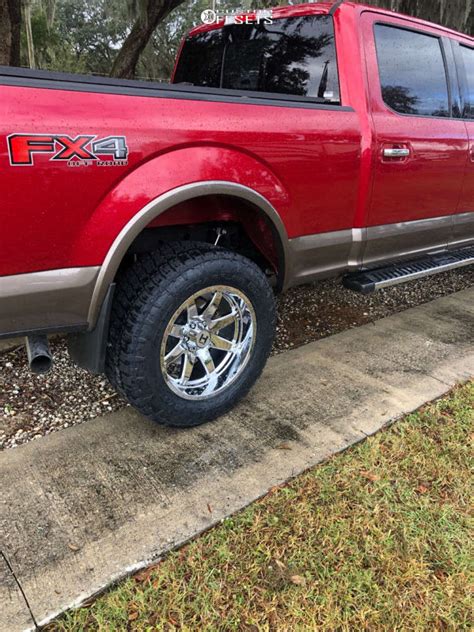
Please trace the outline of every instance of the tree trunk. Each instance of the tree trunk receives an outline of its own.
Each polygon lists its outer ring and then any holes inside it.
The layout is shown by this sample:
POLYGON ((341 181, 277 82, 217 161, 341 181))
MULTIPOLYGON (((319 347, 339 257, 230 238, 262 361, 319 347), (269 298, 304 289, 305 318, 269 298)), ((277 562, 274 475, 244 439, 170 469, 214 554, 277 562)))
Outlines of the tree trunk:
POLYGON ((21 11, 20 0, 0 0, 0 65, 20 66, 20 42, 21 20, 21 11))
POLYGON ((56 0, 46 0, 45 9, 47 25, 48 30, 52 30, 51 29, 54 23, 56 7, 56 0))
POLYGON ((143 12, 139 15, 134 24, 115 60, 110 74, 112 77, 127 78, 133 78, 140 55, 146 46, 158 24, 175 8, 181 4, 184 0, 147 0, 143 12))
POLYGON ((33 39, 31 19, 31 0, 25 0, 24 9, 25 28, 27 44, 28 64, 31 69, 36 68, 35 59, 34 41, 33 39))

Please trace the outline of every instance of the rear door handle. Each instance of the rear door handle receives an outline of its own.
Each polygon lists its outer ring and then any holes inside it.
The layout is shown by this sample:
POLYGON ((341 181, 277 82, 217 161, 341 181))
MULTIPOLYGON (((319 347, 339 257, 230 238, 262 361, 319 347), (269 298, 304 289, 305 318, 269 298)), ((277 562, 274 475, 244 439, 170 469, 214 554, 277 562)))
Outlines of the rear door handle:
POLYGON ((383 157, 386 158, 405 158, 409 156, 410 154, 410 149, 408 148, 384 148, 383 151, 383 157))

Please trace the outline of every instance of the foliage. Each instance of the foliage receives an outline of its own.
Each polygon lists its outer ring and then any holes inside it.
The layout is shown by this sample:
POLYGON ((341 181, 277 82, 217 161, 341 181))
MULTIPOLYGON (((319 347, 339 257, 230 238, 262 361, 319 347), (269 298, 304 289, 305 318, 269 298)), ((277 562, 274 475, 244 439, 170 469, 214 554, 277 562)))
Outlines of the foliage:
POLYGON ((108 74, 114 58, 120 48, 129 28, 128 17, 123 1, 117 0, 59 0, 57 9, 55 25, 60 34, 61 40, 68 43, 69 48, 74 58, 82 65, 86 72, 104 74, 108 74))
MULTIPOLYGON (((34 3, 32 13, 32 26, 37 66, 44 69, 103 74, 108 75, 113 60, 129 28, 127 12, 121 0, 58 0, 53 23, 48 28, 46 5, 39 1, 34 3)), ((22 64, 27 65, 25 32, 22 36, 22 64)))
POLYGON ((181 40, 192 27, 200 23, 200 14, 203 9, 200 2, 190 4, 183 4, 176 8, 168 18, 158 25, 149 43, 142 54, 137 69, 137 76, 149 79, 168 81, 171 76, 181 40))
MULTIPOLYGON (((32 27, 37 67, 44 69, 103 75, 108 75, 116 57, 133 24, 134 9, 123 0, 56 0, 56 4, 53 23, 49 28, 47 18, 47 3, 41 0, 35 0, 32 9, 32 27)), ((200 13, 207 4, 202 0, 180 6, 157 27, 139 62, 136 75, 142 79, 169 80, 180 41, 189 29, 200 22, 200 13)), ((25 28, 23 24, 21 62, 23 66, 28 66, 25 28)))
POLYGON ((106 592, 94 604, 69 612, 48 627, 49 632, 91 630, 108 631, 187 630, 372 630, 376 631, 411 630, 470 630, 474 614, 471 590, 474 576, 472 529, 474 398, 474 382, 470 382, 351 449, 306 472, 170 555, 162 562, 139 573, 106 592))
MULTIPOLYGON (((144 10, 145 0, 22 0, 31 4, 31 17, 36 63, 38 68, 108 75, 120 50, 137 18, 144 10)), ((171 74, 178 49, 182 38, 190 28, 200 23, 200 12, 212 5, 211 0, 188 0, 175 9, 158 25, 140 56, 135 76, 145 79, 168 80, 171 74)), ((457 11, 438 0, 422 0, 418 4, 409 0, 397 0, 397 9, 447 23, 458 28, 472 28, 472 17, 461 8, 470 0, 453 0, 457 11)), ((217 4, 217 9, 257 8, 287 4, 286 0, 223 0, 217 4)), ((23 23, 21 43, 21 65, 28 66, 28 60, 25 27, 23 23)), ((373 4, 394 6, 394 0, 373 0, 373 4)))

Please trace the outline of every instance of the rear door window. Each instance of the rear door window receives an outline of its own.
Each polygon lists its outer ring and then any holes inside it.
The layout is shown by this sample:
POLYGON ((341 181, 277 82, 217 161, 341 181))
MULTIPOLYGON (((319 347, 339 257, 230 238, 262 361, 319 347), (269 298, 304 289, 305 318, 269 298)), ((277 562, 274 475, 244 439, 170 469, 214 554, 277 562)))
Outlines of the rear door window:
POLYGON ((383 100, 391 109, 403 114, 443 117, 450 115, 448 87, 444 61, 439 37, 382 24, 375 24, 375 38, 380 80, 383 100))
POLYGON ((232 24, 189 37, 183 46, 174 80, 176 84, 182 82, 198 86, 315 97, 337 105, 340 101, 335 42, 332 17, 319 15, 273 20, 272 24, 232 24))
POLYGON ((467 95, 465 107, 465 113, 468 118, 474 118, 474 49, 461 44, 460 48, 467 84, 467 95))

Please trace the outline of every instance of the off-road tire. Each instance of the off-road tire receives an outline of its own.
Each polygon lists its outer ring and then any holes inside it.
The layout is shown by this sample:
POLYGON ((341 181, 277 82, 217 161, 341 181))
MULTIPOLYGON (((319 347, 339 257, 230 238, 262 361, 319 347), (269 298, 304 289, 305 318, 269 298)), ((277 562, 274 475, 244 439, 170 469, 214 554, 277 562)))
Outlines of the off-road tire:
POLYGON ((160 424, 181 427, 195 426, 222 415, 235 405, 249 390, 261 373, 270 352, 275 331, 276 315, 274 295, 265 275, 257 265, 239 254, 206 244, 193 242, 175 242, 164 247, 161 252, 141 256, 118 281, 111 317, 106 364, 106 372, 112 384, 141 413, 160 424), (160 366, 160 348, 166 328, 177 308, 196 292, 213 285, 225 285, 238 289, 250 300, 255 313, 257 331, 253 348, 244 369, 229 386, 209 397, 201 399, 184 399, 171 390, 164 378, 160 366))
POLYGON ((135 261, 118 274, 110 319, 105 367, 106 374, 111 384, 121 395, 126 397, 122 387, 120 356, 122 334, 126 325, 130 307, 135 302, 146 283, 155 275, 159 273, 160 267, 176 257, 181 255, 188 250, 195 251, 197 246, 203 252, 212 248, 209 244, 186 241, 181 242, 161 242, 157 251, 137 255, 135 261))

